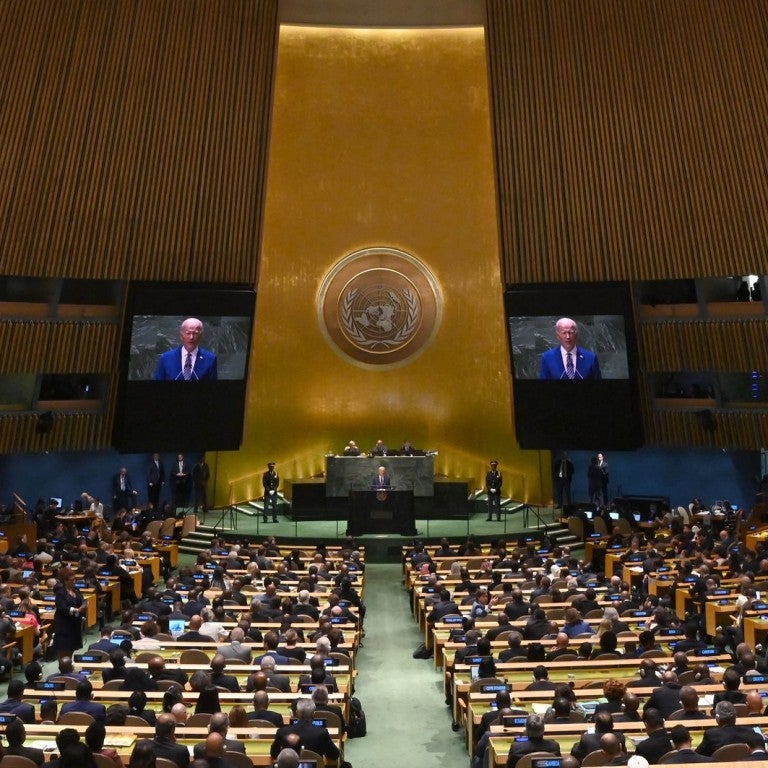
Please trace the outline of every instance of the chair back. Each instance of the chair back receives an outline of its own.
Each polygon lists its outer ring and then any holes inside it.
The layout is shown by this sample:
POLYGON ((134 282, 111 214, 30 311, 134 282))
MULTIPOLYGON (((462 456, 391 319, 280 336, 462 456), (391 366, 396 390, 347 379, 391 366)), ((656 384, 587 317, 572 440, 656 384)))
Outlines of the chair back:
POLYGON ((189 648, 183 650, 180 655, 179 660, 180 664, 209 664, 210 660, 210 656, 203 650, 195 648, 189 648))
POLYGON ((187 515, 184 519, 181 530, 180 537, 182 540, 189 534, 195 531, 197 527, 198 523, 197 518, 195 514, 190 514, 192 515, 187 515))
POLYGON ((228 750, 224 754, 224 761, 234 768, 253 768, 253 763, 251 757, 244 753, 228 750))
POLYGON ((273 723, 269 721, 261 719, 254 719, 248 721, 248 727, 252 727, 255 729, 275 729, 276 731, 277 726, 273 723))
POLYGON ((712 762, 740 762, 745 760, 749 754, 749 748, 747 744, 741 743, 732 743, 719 747, 712 755, 712 762))
POLYGON ((90 714, 83 712, 71 711, 60 715, 57 721, 57 725, 89 725, 95 722, 94 718, 90 714))
POLYGON ((96 768, 115 768, 115 762, 109 757, 97 752, 92 754, 95 762, 96 768))
POLYGON ((176 519, 175 517, 166 517, 162 522, 160 532, 160 536, 173 536, 175 531, 176 519))
POLYGON ((161 691, 166 691, 170 688, 175 686, 179 688, 179 682, 174 680, 156 680, 157 689, 161 691))
POLYGON ((37 768, 37 764, 29 758, 18 755, 5 755, 0 762, 0 768, 37 768))
POLYGON ((157 757, 156 760, 156 768, 178 768, 175 762, 169 759, 165 758, 157 757))
POLYGON ((313 716, 313 720, 323 720, 325 728, 335 728, 339 729, 339 733, 341 733, 341 721, 339 717, 336 713, 328 711, 322 711, 316 710, 313 716))
POLYGON ((582 767, 587 766, 602 766, 608 764, 608 755, 604 750, 598 749, 587 754, 583 759, 581 763, 582 767))
POLYGON ((658 763, 659 764, 676 763, 677 750, 674 749, 667 752, 659 758, 658 763))
POLYGON ((568 518, 568 528, 570 533, 576 537, 578 541, 584 541, 584 523, 582 519, 578 517, 572 516, 568 518))
POLYGON ((141 717, 137 715, 127 715, 126 718, 125 725, 129 726, 140 727, 149 727, 150 725, 148 721, 141 717))
POLYGON ((196 727, 206 727, 209 725, 211 717, 211 713, 205 712, 198 712, 189 716, 186 721, 185 726, 196 727))

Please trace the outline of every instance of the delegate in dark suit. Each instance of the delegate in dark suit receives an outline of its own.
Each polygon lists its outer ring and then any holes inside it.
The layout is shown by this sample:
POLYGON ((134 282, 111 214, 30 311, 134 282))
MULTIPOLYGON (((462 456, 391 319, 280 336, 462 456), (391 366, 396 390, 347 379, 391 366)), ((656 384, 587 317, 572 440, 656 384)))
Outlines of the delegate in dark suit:
POLYGON ((589 350, 576 346, 572 352, 574 368, 574 373, 573 377, 568 376, 563 360, 560 347, 555 347, 543 353, 541 357, 541 365, 538 379, 547 380, 601 380, 601 373, 597 356, 589 350))
POLYGON ((333 760, 338 759, 339 751, 329 735, 327 728, 304 722, 300 722, 295 725, 278 728, 271 750, 271 757, 276 758, 284 745, 285 737, 291 734, 297 734, 303 749, 310 750, 333 760))
POLYGON ((160 495, 162 487, 165 482, 165 470, 159 454, 155 453, 153 456, 147 471, 147 479, 148 501, 152 503, 155 509, 159 508, 160 495))
POLYGON ((701 755, 709 757, 719 748, 727 744, 736 743, 741 743, 746 744, 747 740, 754 731, 752 727, 733 724, 729 724, 712 728, 706 729, 701 742, 696 750, 701 755))
POLYGON ((113 476, 112 487, 113 510, 117 510, 121 508, 125 508, 129 510, 133 508, 137 492, 133 489, 132 482, 126 468, 121 468, 119 472, 113 476))
POLYGON ((707 762, 712 762, 710 758, 699 754, 689 747, 684 749, 679 749, 675 754, 665 759, 665 764, 685 764, 707 762))
POLYGON ((649 734, 648 737, 639 743, 636 748, 636 753, 646 759, 650 765, 658 763, 658 760, 667 752, 672 750, 672 746, 669 734, 664 727, 649 734))
POLYGON ((194 362, 189 369, 190 374, 188 379, 184 371, 184 365, 186 352, 183 346, 175 348, 164 353, 160 356, 154 376, 155 381, 196 381, 207 380, 212 381, 217 380, 217 356, 209 350, 198 347, 194 362))
POLYGON ((576 381, 590 379, 597 380, 601 379, 601 373, 596 355, 587 349, 577 346, 579 330, 576 322, 569 318, 563 317, 558 320, 555 325, 555 335, 559 345, 548 350, 541 355, 540 364, 539 379, 548 380, 572 380, 576 381))
POLYGON ((561 753, 559 744, 554 740, 542 738, 530 738, 526 741, 514 742, 508 751, 507 768, 514 768, 521 757, 532 752, 548 752, 559 756, 561 753))
POLYGON ((371 489, 386 488, 391 487, 391 479, 384 467, 380 467, 376 476, 371 480, 371 489))

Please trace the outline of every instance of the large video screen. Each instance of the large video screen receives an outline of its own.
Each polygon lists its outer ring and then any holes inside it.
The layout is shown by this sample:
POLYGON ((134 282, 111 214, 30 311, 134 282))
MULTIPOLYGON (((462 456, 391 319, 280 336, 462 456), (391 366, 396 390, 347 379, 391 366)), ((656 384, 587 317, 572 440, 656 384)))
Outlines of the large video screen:
POLYGON ((256 294, 249 286, 231 285, 134 283, 129 287, 120 360, 120 379, 113 439, 114 446, 122 452, 198 450, 232 450, 239 448, 242 438, 248 364, 256 294))
POLYGON ((518 442, 522 448, 548 449, 615 450, 637 448, 642 442, 637 377, 637 347, 629 284, 616 282, 510 286, 504 294, 514 387, 515 418, 518 442))

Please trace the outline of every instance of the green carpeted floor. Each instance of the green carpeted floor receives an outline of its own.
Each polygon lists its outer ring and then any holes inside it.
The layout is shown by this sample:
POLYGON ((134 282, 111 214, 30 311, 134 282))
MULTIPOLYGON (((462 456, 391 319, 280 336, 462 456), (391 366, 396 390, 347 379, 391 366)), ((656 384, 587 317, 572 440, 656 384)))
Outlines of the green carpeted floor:
POLYGON ((347 741, 346 759, 356 768, 396 768, 416 764, 421 768, 466 768, 468 760, 462 732, 452 733, 449 707, 445 707, 441 673, 434 670, 432 660, 412 659, 412 652, 422 640, 411 614, 407 594, 403 589, 401 564, 373 564, 366 566, 365 599, 367 607, 364 646, 360 649, 357 662, 358 676, 355 690, 367 715, 368 733, 367 737, 347 741))

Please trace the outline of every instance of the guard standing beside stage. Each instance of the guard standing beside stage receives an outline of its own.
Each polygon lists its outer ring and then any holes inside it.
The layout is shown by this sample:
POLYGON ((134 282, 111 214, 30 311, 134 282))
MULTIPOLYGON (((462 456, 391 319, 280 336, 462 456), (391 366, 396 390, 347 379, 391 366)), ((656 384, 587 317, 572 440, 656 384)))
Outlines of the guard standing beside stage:
POLYGON ((263 473, 262 481, 264 492, 263 522, 268 522, 268 508, 272 509, 272 522, 277 523, 277 504, 278 498, 277 491, 280 480, 279 476, 275 470, 275 462, 269 462, 267 471, 263 473))
POLYGON ((503 480, 502 474, 497 470, 498 464, 497 460, 493 460, 489 463, 491 468, 486 475, 486 490, 488 501, 487 521, 491 521, 495 511, 496 520, 500 522, 501 516, 501 491, 503 480))

